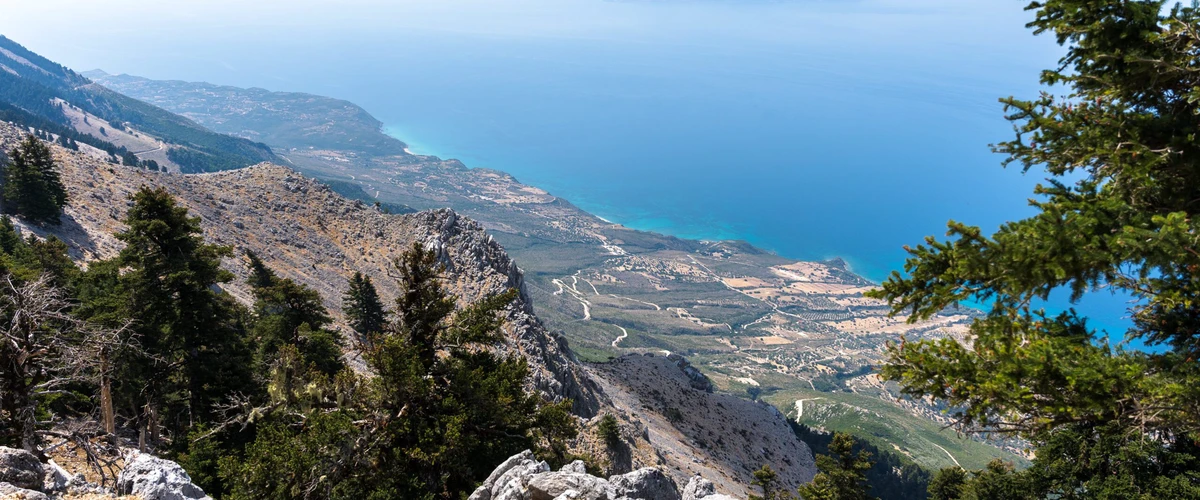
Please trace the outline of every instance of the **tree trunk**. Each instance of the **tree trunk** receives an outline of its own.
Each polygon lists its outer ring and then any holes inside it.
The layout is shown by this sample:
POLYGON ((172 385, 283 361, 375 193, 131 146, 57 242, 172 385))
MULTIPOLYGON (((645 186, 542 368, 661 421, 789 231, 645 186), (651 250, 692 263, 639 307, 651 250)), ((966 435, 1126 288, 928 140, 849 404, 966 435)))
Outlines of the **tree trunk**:
POLYGON ((101 392, 100 396, 101 400, 101 405, 102 419, 105 432, 111 435, 115 433, 115 416, 113 406, 111 391, 111 380, 108 374, 109 366, 109 362, 107 349, 103 349, 100 356, 101 362, 101 392))
POLYGON ((30 395, 30 388, 23 383, 19 383, 19 387, 14 392, 14 422, 20 435, 22 448, 37 456, 41 457, 36 432, 36 404, 30 395))

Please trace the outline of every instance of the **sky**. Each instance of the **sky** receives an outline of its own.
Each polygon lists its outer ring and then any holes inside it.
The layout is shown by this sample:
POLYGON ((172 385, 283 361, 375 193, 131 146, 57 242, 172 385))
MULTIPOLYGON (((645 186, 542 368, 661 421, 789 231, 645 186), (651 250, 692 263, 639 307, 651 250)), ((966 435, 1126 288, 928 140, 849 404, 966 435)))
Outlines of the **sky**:
POLYGON ((311 0, 278 1, 188 0, 157 1, 135 0, 76 1, 66 0, 0 0, 3 5, 0 32, 51 58, 78 70, 102 67, 111 72, 136 72, 147 77, 197 79, 219 77, 251 81, 257 69, 233 63, 234 57, 203 49, 235 46, 259 58, 286 57, 298 50, 311 50, 331 44, 365 50, 398 50, 387 43, 401 34, 422 33, 476 37, 516 37, 535 39, 619 41, 627 43, 689 44, 701 51, 718 49, 703 40, 710 34, 714 44, 760 41, 773 46, 829 47, 831 55, 855 53, 880 61, 899 51, 925 50, 931 62, 976 52, 997 64, 1041 63, 1058 50, 1046 40, 1035 40, 1021 27, 1030 17, 1020 9, 1026 2, 1015 0, 983 1, 920 0, 687 1, 608 2, 597 0, 432 0, 410 1, 350 0, 335 2, 311 0))

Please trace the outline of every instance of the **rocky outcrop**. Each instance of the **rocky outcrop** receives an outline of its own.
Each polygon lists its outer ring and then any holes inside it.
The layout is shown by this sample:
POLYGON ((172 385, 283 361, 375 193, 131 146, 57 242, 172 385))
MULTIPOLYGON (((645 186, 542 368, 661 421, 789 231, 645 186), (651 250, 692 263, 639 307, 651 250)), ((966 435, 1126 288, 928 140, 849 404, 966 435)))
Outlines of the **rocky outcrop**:
POLYGON ((554 500, 560 498, 570 498, 580 500, 605 500, 613 498, 611 485, 607 480, 584 473, 560 471, 542 473, 529 478, 527 485, 528 499, 533 500, 554 500))
POLYGON ((122 470, 118 476, 116 486, 117 494, 134 495, 144 500, 212 500, 201 488, 192 483, 190 476, 177 463, 135 451, 131 451, 122 470))
POLYGON ((615 475, 605 479, 584 472, 582 462, 572 462, 559 471, 551 471, 547 463, 537 461, 528 450, 507 460, 491 474, 487 480, 470 496, 470 500, 680 500, 680 494, 674 481, 660 470, 655 468, 645 468, 621 475, 615 475))
POLYGON ((709 393, 713 392, 714 387, 710 380, 681 355, 672 353, 666 357, 673 362, 689 380, 689 384, 692 388, 704 391, 709 393))
POLYGON ((699 476, 695 476, 687 484, 682 494, 681 500, 697 500, 701 499, 714 500, 733 500, 733 497, 721 494, 717 494, 713 483, 699 476))
POLYGON ((647 500, 661 499, 666 500, 678 500, 680 496, 675 482, 658 468, 642 468, 635 471, 622 475, 610 477, 609 481, 615 498, 647 500))
POLYGON ((0 483, 7 483, 13 487, 32 490, 40 490, 43 486, 45 472, 42 464, 35 455, 25 450, 0 446, 0 483))
POLYGON ((190 476, 177 463, 130 449, 122 460, 113 462, 121 466, 114 489, 110 481, 108 488, 89 482, 82 473, 68 471, 51 460, 43 464, 35 455, 24 450, 0 447, 0 499, 13 499, 36 500, 85 498, 92 499, 116 498, 120 495, 129 495, 140 500, 212 500, 199 487, 192 483, 190 476))

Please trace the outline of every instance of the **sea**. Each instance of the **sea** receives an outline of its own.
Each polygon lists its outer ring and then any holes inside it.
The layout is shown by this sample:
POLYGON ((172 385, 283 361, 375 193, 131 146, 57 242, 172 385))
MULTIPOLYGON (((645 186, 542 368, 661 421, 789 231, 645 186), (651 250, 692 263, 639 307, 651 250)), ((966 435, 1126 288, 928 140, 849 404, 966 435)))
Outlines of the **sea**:
MULTIPOLYGON (((364 107, 416 153, 459 159, 469 166, 502 170, 608 220, 634 228, 705 240, 739 239, 797 260, 843 258, 859 274, 878 282, 905 264, 904 245, 920 244, 927 235, 943 236, 949 219, 992 229, 1034 213, 1027 203, 1043 172, 1005 166, 988 145, 1014 137, 999 97, 1036 98, 1040 70, 1053 67, 1064 52, 1050 37, 1031 34, 1024 0, 665 0, 651 1, 547 0, 282 1, 184 0, 177 2, 111 1, 99 6, 49 0, 19 3, 0 22, 0 32, 76 69, 314 93, 347 99, 364 107)), ((1046 306, 1053 311, 1074 307, 1119 341, 1128 325, 1127 298, 1099 291, 1074 305, 1057 293, 1046 306)))

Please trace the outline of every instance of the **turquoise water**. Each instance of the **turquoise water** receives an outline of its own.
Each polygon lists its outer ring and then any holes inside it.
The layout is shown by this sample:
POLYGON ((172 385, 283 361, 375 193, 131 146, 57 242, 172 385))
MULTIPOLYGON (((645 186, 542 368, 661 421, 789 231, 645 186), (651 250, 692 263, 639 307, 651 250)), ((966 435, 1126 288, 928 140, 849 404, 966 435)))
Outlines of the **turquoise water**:
MULTIPOLYGON (((941 0, 604 2, 596 0, 428 1, 402 3, 357 0, 333 6, 304 1, 287 8, 237 5, 237 15, 201 2, 121 9, 81 7, 54 15, 66 28, 45 35, 32 20, 49 13, 55 2, 18 7, 12 23, 0 20, 0 31, 74 68, 308 92, 345 98, 363 106, 417 152, 462 160, 469 166, 504 170, 607 219, 636 228, 701 239, 743 239, 786 256, 803 259, 845 258, 858 273, 878 281, 904 263, 902 245, 919 243, 925 235, 942 234, 949 218, 989 228, 1032 213, 1025 203, 1040 176, 1002 169, 987 145, 1012 136, 996 98, 1036 95, 1038 70, 1053 65, 1061 50, 1049 40, 1028 34, 1023 0, 976 2, 941 0)), ((1114 330, 1124 325, 1122 298, 1090 297, 1080 308, 1114 330)))

